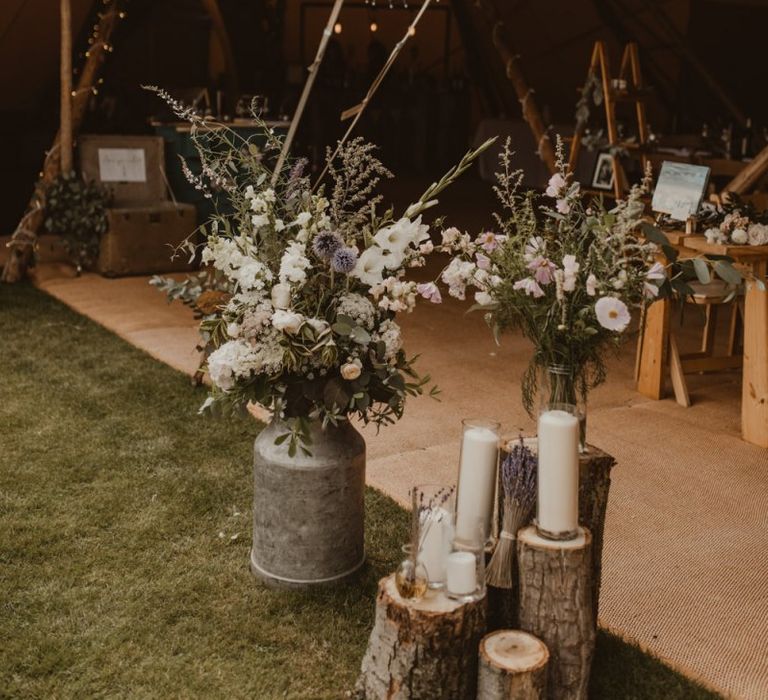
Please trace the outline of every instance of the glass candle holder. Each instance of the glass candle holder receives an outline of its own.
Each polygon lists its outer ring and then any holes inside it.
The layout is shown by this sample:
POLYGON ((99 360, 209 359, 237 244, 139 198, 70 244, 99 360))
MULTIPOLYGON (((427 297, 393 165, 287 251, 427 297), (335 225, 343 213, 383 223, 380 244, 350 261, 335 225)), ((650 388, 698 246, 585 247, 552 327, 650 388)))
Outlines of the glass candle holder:
POLYGON ((454 540, 454 551, 449 555, 446 565, 446 578, 445 593, 447 597, 463 602, 470 602, 482 599, 486 594, 485 572, 486 550, 485 524, 477 520, 477 527, 474 531, 475 535, 470 542, 454 540))
POLYGON ((579 448, 580 430, 577 408, 573 404, 547 404, 539 414, 538 429, 538 483, 536 525, 539 534, 543 537, 554 540, 573 539, 578 533, 579 448))
POLYGON ((400 596, 404 599, 419 599, 426 593, 428 586, 428 580, 426 571, 423 566, 417 559, 411 544, 407 544, 402 547, 404 558, 398 567, 395 573, 395 585, 400 596))
POLYGON ((413 524, 418 540, 418 560, 424 567, 427 573, 430 588, 437 589, 444 587, 447 557, 451 554, 454 530, 455 487, 439 484, 421 484, 412 489, 412 518, 416 519, 413 524))
POLYGON ((456 500, 455 537, 457 541, 466 545, 471 545, 476 537, 475 527, 478 522, 482 525, 485 543, 490 539, 496 492, 499 448, 499 434, 500 424, 496 421, 488 419, 467 419, 462 422, 463 430, 456 500))

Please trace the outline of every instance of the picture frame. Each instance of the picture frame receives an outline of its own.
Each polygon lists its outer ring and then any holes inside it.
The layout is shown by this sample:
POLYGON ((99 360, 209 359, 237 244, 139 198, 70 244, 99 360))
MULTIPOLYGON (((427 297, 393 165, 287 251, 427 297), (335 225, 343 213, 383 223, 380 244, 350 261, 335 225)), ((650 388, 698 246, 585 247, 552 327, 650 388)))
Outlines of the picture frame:
POLYGON ((593 188, 602 191, 612 191, 614 187, 614 182, 615 174, 614 169, 613 156, 608 152, 602 152, 598 154, 594 167, 591 182, 593 188))
POLYGON ((652 199, 652 208, 654 212, 668 214, 673 220, 684 221, 696 215, 703 199, 710 176, 710 167, 685 163, 663 161, 652 199))

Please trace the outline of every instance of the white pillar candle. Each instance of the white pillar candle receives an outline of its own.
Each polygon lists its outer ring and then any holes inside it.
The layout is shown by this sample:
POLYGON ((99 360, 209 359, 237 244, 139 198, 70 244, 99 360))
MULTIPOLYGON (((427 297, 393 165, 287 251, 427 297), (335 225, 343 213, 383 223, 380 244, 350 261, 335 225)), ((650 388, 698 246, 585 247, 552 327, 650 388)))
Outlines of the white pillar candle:
POLYGON ((579 450, 579 422, 577 417, 563 410, 548 410, 540 415, 538 423, 538 492, 537 525, 542 534, 561 535, 577 531, 578 526, 579 450))
POLYGON ((452 552, 447 559, 446 572, 446 587, 448 592, 458 595, 469 595, 475 592, 477 587, 476 572, 476 559, 474 554, 467 552, 452 552))
POLYGON ((485 426, 479 420, 475 425, 470 421, 464 429, 459 474, 456 513, 456 539, 466 543, 474 543, 478 536, 478 530, 482 526, 485 539, 489 536, 493 510, 498 458, 498 424, 488 422, 485 426))
POLYGON ((425 511, 421 516, 421 526, 419 560, 426 569, 430 584, 442 584, 445 580, 446 561, 451 551, 453 536, 453 528, 450 514, 445 508, 437 507, 425 511))

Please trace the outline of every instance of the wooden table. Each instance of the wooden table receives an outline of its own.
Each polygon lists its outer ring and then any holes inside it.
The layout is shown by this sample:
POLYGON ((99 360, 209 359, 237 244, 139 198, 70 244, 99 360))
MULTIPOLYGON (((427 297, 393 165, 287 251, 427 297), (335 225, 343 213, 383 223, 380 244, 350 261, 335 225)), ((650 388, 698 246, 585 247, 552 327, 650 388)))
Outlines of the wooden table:
MULTIPOLYGON (((768 246, 741 246, 708 243, 704 236, 690 235, 677 235, 672 243, 686 255, 707 254, 728 256, 751 273, 745 283, 743 375, 742 384, 742 436, 745 441, 768 448, 768 291, 759 285, 756 280, 765 282, 768 271, 768 246)), ((661 300, 648 307, 640 355, 637 388, 644 395, 657 400, 662 398, 669 340, 669 320, 670 300, 661 300)))

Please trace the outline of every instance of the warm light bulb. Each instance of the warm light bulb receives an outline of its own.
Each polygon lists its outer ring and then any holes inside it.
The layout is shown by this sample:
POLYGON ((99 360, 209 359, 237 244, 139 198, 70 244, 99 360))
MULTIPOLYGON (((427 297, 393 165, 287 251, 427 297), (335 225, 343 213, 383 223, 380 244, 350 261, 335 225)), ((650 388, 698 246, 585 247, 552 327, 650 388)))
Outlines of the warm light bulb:
POLYGON ((334 33, 337 34, 341 34, 343 29, 341 22, 337 22, 334 26, 334 33))
POLYGON ((410 26, 408 29, 408 35, 411 36, 415 36, 416 32, 416 28, 414 26, 410 26))
POLYGON ((370 27, 370 31, 372 32, 376 32, 378 29, 378 24, 375 22, 371 22, 370 27))

